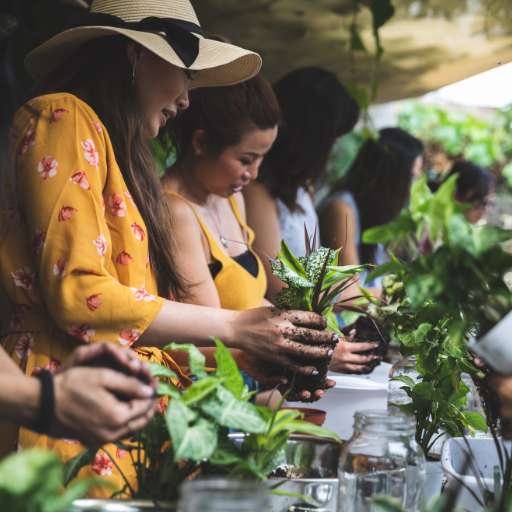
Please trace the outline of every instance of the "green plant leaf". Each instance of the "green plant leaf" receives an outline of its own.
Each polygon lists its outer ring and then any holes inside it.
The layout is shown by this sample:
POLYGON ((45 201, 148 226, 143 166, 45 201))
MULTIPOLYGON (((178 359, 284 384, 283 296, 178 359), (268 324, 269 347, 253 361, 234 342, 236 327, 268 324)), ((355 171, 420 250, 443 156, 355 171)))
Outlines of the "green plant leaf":
POLYGON ((229 391, 222 387, 216 389, 216 396, 205 402, 200 404, 202 411, 216 421, 218 424, 228 428, 238 429, 244 432, 255 433, 260 433, 265 432, 267 424, 260 414, 255 406, 250 403, 239 400, 229 391))
POLYGON ((383 244, 401 239, 415 230, 416 225, 411 217, 408 213, 401 213, 396 219, 386 225, 378 226, 365 230, 363 234, 363 242, 366 244, 374 244, 383 243, 383 244))
POLYGON ((157 378, 161 378, 176 379, 177 377, 176 373, 171 370, 167 367, 164 366, 157 363, 149 363, 150 372, 153 377, 157 378))
POLYGON ((156 391, 157 395, 161 396, 165 396, 173 398, 178 398, 181 396, 179 390, 173 386, 167 383, 162 382, 158 382, 157 385, 156 391))
POLYGON ((198 416, 179 399, 175 399, 170 402, 166 415, 166 422, 171 438, 173 446, 175 460, 177 461, 186 459, 196 461, 200 461, 207 458, 213 454, 217 446, 217 431, 218 427, 212 422, 202 418, 195 419, 198 416))
POLYGON ((335 441, 341 442, 340 437, 334 432, 327 429, 302 420, 293 420, 286 424, 286 430, 291 433, 298 433, 311 435, 313 436, 331 439, 335 441))
POLYGON ((372 499, 372 502, 375 507, 377 511, 388 512, 406 512, 398 501, 390 497, 384 496, 377 496, 372 499))
POLYGON ((186 344, 172 343, 163 348, 167 351, 183 351, 188 353, 189 357, 189 367, 191 374, 199 378, 204 378, 207 374, 205 370, 205 357, 199 350, 196 346, 191 344, 186 344))
POLYGON ((216 345, 215 358, 217 365, 216 375, 223 380, 224 385, 236 398, 241 399, 244 392, 245 386, 243 378, 231 353, 224 344, 217 338, 214 340, 216 345))
POLYGON ((184 404, 190 407, 192 405, 202 400, 213 393, 221 384, 222 380, 216 377, 204 377, 191 385, 184 391, 181 398, 184 404))
POLYGON ((464 411, 463 415, 468 425, 473 429, 477 431, 486 432, 488 428, 486 420, 480 413, 476 412, 468 411, 464 411))

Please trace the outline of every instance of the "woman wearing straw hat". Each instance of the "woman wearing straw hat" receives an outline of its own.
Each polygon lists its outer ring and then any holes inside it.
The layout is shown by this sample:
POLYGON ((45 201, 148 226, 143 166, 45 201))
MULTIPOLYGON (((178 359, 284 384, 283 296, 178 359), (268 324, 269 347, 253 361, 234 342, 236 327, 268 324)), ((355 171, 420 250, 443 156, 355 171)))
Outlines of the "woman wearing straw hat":
MULTIPOLYGON (((205 345, 210 335, 222 338, 228 346, 243 349, 248 356, 307 373, 315 372, 314 366, 297 365, 293 356, 304 353, 313 360, 326 357, 326 350, 313 346, 331 336, 325 331, 308 329, 323 327, 323 319, 308 313, 281 313, 264 308, 241 312, 213 309, 165 300, 170 295, 179 301, 187 285, 174 270, 171 226, 149 148, 149 142, 167 122, 188 106, 187 90, 191 87, 234 84, 256 75, 262 62, 257 54, 232 45, 204 38, 192 5, 186 0, 93 0, 89 13, 27 55, 26 66, 39 83, 38 94, 15 114, 10 145, 14 172, 1 185, 16 202, 9 217, 1 223, 0 280, 8 295, 12 309, 9 331, 1 343, 28 375, 41 375, 42 391, 41 423, 51 421, 53 409, 43 405, 50 374, 78 344, 106 341, 132 347, 145 359, 166 363, 176 371, 183 385, 188 379, 160 348, 172 340, 205 345)), ((135 476, 127 455, 109 444, 86 471, 104 476, 122 488, 116 464, 130 480, 135 476)), ((24 448, 36 445, 53 449, 66 459, 80 452, 80 446, 68 441, 54 440, 23 430, 2 434, 1 442, 24 448)))

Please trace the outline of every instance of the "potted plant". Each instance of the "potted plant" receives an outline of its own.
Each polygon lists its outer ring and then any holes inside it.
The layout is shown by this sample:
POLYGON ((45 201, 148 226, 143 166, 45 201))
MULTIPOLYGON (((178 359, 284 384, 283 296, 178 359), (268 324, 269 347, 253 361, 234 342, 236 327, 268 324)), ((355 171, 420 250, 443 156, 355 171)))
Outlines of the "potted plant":
MULTIPOLYGON (((337 435, 321 427, 302 421, 300 412, 281 409, 273 411, 266 407, 253 405, 250 401, 252 394, 248 390, 229 350, 219 340, 215 340, 216 347, 215 356, 217 367, 212 371, 207 371, 203 354, 193 345, 172 344, 164 349, 172 351, 183 350, 188 353, 190 371, 195 380, 186 390, 180 390, 171 383, 174 373, 167 368, 152 364, 152 372, 159 380, 157 391, 162 400, 161 413, 156 415, 147 426, 128 442, 118 443, 119 448, 128 452, 136 468, 137 484, 135 488, 125 477, 125 489, 121 492, 137 500, 150 500, 156 504, 176 503, 179 486, 185 480, 199 476, 222 475, 239 479, 246 478, 264 480, 285 460, 285 448, 291 433, 300 433, 339 441, 337 435), (243 442, 237 444, 229 437, 230 429, 244 434, 243 442)), ((70 478, 76 475, 81 467, 94 458, 95 452, 87 451, 77 458, 70 478)))
MULTIPOLYGON (((276 297, 276 306, 283 309, 295 309, 319 313, 327 319, 327 326, 332 332, 341 334, 336 317, 335 310, 350 302, 353 298, 341 300, 340 295, 354 283, 359 273, 367 267, 363 265, 337 266, 340 250, 334 250, 323 247, 316 248, 316 231, 312 238, 305 229, 306 256, 297 258, 290 250, 283 240, 281 244, 281 249, 276 259, 271 261, 272 272, 286 285, 276 297)), ((312 391, 326 387, 326 377, 330 359, 327 359, 316 365, 319 375, 311 377, 294 376, 294 391, 304 389, 312 391)), ((327 347, 334 349, 337 342, 333 342, 327 347)))
POLYGON ((430 191, 424 178, 413 184, 409 207, 392 223, 369 230, 363 235, 365 243, 389 243, 392 253, 391 260, 374 271, 374 275, 386 276, 384 291, 385 303, 374 303, 374 309, 390 330, 391 336, 399 342, 403 354, 416 356, 419 382, 402 377, 403 388, 412 400, 404 409, 415 414, 417 421, 417 440, 429 457, 437 436, 443 431, 453 436, 463 435, 466 430, 486 430, 486 421, 478 413, 465 410, 468 390, 461 377, 464 372, 470 374, 477 384, 483 398, 487 423, 494 432, 496 425, 496 407, 485 385, 485 372, 475 366, 466 342, 473 335, 485 332, 512 307, 512 295, 504 280, 504 274, 512 268, 512 257, 500 244, 510 238, 512 233, 497 228, 471 225, 463 217, 465 206, 454 201, 455 180, 455 176, 442 185, 435 194, 430 191), (405 246, 406 257, 393 256, 405 246))

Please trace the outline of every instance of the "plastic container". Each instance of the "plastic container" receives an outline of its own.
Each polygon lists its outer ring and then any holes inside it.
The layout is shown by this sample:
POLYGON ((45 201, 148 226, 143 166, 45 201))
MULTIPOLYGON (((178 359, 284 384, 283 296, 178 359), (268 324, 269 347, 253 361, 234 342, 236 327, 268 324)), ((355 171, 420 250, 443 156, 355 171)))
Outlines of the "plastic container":
POLYGON ((378 496, 389 496, 398 501, 407 512, 419 512, 423 499, 423 491, 425 476, 425 456, 415 440, 415 421, 408 416, 391 413, 386 410, 359 411, 354 417, 354 434, 350 441, 343 447, 338 470, 339 484, 339 495, 338 508, 339 512, 373 512, 374 508, 373 499, 378 496))
MULTIPOLYGON (((466 443, 463 438, 450 438, 444 443, 441 460, 443 469, 449 484, 456 485, 458 481, 463 483, 457 502, 457 507, 474 512, 484 510, 481 505, 470 492, 475 493, 478 498, 483 501, 483 487, 493 493, 495 486, 495 480, 494 476, 499 465, 499 459, 493 438, 468 438, 466 443), (465 468, 466 460, 469 454, 471 458, 471 464, 465 468)), ((511 442, 503 443, 510 450, 511 442)))

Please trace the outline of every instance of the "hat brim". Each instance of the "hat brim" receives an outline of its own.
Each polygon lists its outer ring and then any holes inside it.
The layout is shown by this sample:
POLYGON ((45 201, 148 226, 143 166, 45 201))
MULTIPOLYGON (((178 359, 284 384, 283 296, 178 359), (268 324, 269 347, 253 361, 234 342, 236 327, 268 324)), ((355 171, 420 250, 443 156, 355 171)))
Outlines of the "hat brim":
POLYGON ((136 42, 169 63, 181 68, 194 71, 193 87, 222 86, 232 85, 242 82, 255 76, 261 68, 262 62, 261 57, 256 53, 234 45, 215 40, 200 37, 199 52, 197 59, 188 69, 167 41, 160 34, 113 27, 95 26, 84 26, 66 30, 56 35, 30 52, 25 59, 25 65, 29 73, 35 78, 42 78, 72 56, 79 47, 90 40, 111 35, 122 35, 136 42))

